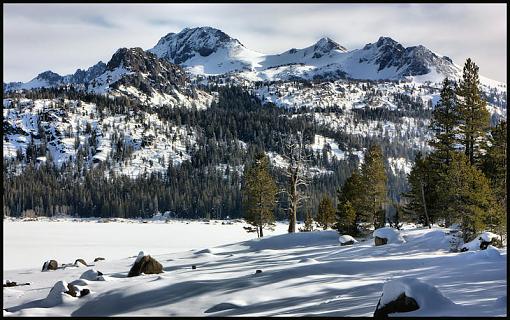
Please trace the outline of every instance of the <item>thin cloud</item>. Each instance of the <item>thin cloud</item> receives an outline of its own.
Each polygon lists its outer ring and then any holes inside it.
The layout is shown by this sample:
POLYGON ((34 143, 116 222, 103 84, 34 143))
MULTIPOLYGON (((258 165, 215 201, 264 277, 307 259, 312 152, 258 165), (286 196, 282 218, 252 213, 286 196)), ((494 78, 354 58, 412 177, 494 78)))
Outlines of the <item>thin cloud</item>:
POLYGON ((94 16, 85 16, 80 19, 85 23, 89 23, 95 26, 107 28, 116 28, 120 27, 117 24, 113 23, 105 18, 105 17, 97 15, 92 15, 94 16))

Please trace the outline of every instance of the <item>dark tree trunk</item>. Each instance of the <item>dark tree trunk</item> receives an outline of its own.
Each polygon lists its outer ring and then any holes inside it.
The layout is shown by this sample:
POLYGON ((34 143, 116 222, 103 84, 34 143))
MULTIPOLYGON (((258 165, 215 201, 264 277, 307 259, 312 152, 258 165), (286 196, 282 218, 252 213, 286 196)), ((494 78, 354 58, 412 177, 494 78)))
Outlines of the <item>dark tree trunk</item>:
POLYGON ((427 210, 426 203, 425 199, 424 192, 423 182, 421 180, 420 182, 421 192, 422 198, 424 209, 425 214, 426 218, 426 223, 429 228, 430 230, 431 228, 430 222, 427 210))
POLYGON ((298 201, 298 197, 297 182, 298 177, 297 168, 296 171, 292 173, 291 184, 290 204, 289 221, 289 225, 288 232, 290 233, 294 233, 296 229, 296 222, 298 201))

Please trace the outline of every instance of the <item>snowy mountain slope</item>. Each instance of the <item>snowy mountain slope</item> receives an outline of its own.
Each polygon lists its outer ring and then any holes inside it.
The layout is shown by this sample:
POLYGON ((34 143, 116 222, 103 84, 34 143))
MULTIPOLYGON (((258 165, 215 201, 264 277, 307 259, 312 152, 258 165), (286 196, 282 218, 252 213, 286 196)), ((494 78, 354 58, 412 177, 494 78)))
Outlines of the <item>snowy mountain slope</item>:
POLYGON ((79 69, 73 74, 62 76, 51 71, 47 71, 40 74, 29 82, 25 83, 17 82, 19 83, 11 83, 4 86, 6 91, 19 90, 25 89, 27 90, 44 87, 54 87, 68 84, 81 85, 90 82, 95 78, 104 73, 106 69, 106 64, 101 61, 86 70, 79 69))
POLYGON ((89 92, 100 93, 104 93, 108 92, 114 95, 122 95, 134 98, 140 102, 144 102, 150 105, 183 105, 190 106, 194 101, 198 108, 203 108, 208 106, 212 100, 211 96, 201 91, 193 89, 189 86, 189 81, 183 69, 177 65, 169 63, 164 60, 159 59, 154 55, 144 51, 140 48, 120 48, 113 56, 106 66, 105 72, 95 78, 86 86, 89 92))
POLYGON ((73 75, 61 76, 48 70, 27 83, 6 84, 5 91, 26 90, 41 88, 71 86, 91 93, 100 94, 121 95, 135 99, 148 105, 168 105, 173 106, 177 105, 190 106, 194 105, 198 108, 206 108, 212 102, 212 97, 204 92, 190 87, 189 79, 181 67, 158 58, 150 52, 146 52, 139 48, 121 48, 114 53, 110 61, 106 64, 100 62, 85 71, 79 69, 73 75))
MULTIPOLYGON (((158 118, 158 116, 149 112, 140 111, 135 116, 134 113, 99 116, 96 105, 75 100, 44 99, 22 101, 24 106, 20 111, 16 108, 3 108, 4 122, 4 159, 18 158, 18 153, 26 156, 31 143, 40 146, 44 143, 52 162, 59 168, 65 163, 75 164, 80 161, 89 167, 112 160, 112 171, 135 178, 143 173, 164 172, 170 163, 176 165, 189 158, 189 152, 194 146, 194 131, 183 126, 175 126, 158 118), (123 149, 124 156, 115 156, 111 153, 118 152, 123 149)), ((47 162, 46 157, 39 157, 36 162, 47 162)))
MULTIPOLYGON (((429 151, 427 142, 432 136, 428 128, 430 121, 430 113, 439 98, 439 86, 415 83, 355 81, 338 80, 316 83, 285 82, 259 85, 249 82, 243 84, 244 88, 256 96, 264 103, 272 103, 280 107, 296 111, 288 117, 314 123, 328 131, 317 136, 316 141, 308 147, 320 156, 326 154, 329 160, 334 156, 339 160, 362 159, 363 150, 361 146, 351 146, 338 142, 338 134, 358 140, 372 138, 383 139, 404 151, 388 155, 388 164, 393 174, 408 172, 413 159, 409 158, 412 150, 429 151)), ((132 176, 145 172, 163 172, 170 160, 177 164, 190 157, 187 146, 195 145, 195 128, 190 132, 176 133, 178 128, 171 124, 166 124, 148 109, 138 118, 133 119, 129 114, 111 115, 101 122, 94 104, 66 100, 66 104, 77 105, 63 113, 54 107, 59 100, 4 99, 4 158, 17 158, 17 148, 24 155, 32 135, 36 144, 40 143, 36 123, 43 118, 42 125, 53 134, 48 136, 49 146, 53 158, 59 165, 76 157, 74 149, 76 134, 82 142, 90 138, 90 132, 86 133, 87 122, 97 131, 101 152, 92 151, 95 160, 104 161, 115 143, 108 136, 124 136, 128 144, 135 148, 129 157, 130 165, 117 160, 114 165, 115 171, 132 176), (151 139, 152 143, 140 147, 142 139, 151 139), (173 140, 175 135, 183 139, 173 140), (149 128, 141 131, 140 126, 149 128), (129 118, 126 125, 121 124, 129 118)), ((506 118, 506 102, 504 93, 498 93, 489 100, 488 109, 494 122, 506 118)), ((193 99, 182 94, 176 104, 204 108, 214 98, 214 94, 207 94, 197 90, 197 98, 193 99)), ((109 90, 119 95, 138 96, 142 102, 145 94, 132 86, 118 85, 114 83, 109 90)), ((117 61, 102 75, 106 78, 115 79, 116 74, 126 74, 133 72, 124 67, 124 62, 117 61)), ((281 155, 268 153, 274 165, 284 168, 285 164, 280 159, 281 155)), ((109 85, 106 80, 100 87, 97 81, 95 89, 102 90, 109 85)), ((319 167, 312 169, 318 174, 331 173, 319 167)), ((176 98, 168 94, 160 98, 166 101, 176 98)), ((141 69, 140 74, 147 74, 146 69, 141 69)), ((135 63, 133 68, 143 68, 135 63)))
POLYGON ((237 40, 232 38, 220 30, 209 27, 204 27, 200 28, 187 28, 176 34, 170 33, 160 39, 154 48, 148 50, 163 59, 189 68, 192 73, 212 75, 213 74, 221 74, 238 70, 250 70, 263 55, 254 51, 248 49, 237 40))
MULTIPOLYGON (((242 224, 225 225, 217 224, 209 237, 197 236, 204 233, 204 222, 177 222, 154 224, 137 223, 125 225, 133 233, 146 235, 168 231, 171 235, 177 232, 185 239, 193 239, 192 243, 185 241, 180 253, 168 248, 166 254, 157 242, 132 248, 132 252, 121 257, 105 256, 106 261, 92 262, 97 253, 77 245, 78 250, 66 260, 50 247, 46 246, 47 259, 54 258, 61 262, 68 262, 80 257, 91 263, 90 267, 72 267, 41 273, 39 264, 4 272, 4 279, 20 282, 30 282, 30 286, 4 288, 4 316, 201 316, 372 316, 383 291, 387 297, 401 288, 395 282, 417 282, 429 285, 439 294, 430 296, 423 290, 416 292, 403 288, 423 304, 423 308, 412 313, 400 315, 439 316, 472 316, 485 317, 506 315, 506 248, 460 253, 448 253, 449 240, 448 229, 411 229, 400 231, 406 242, 375 247, 372 239, 363 239, 351 246, 340 246, 337 231, 321 231, 286 234, 283 227, 272 236, 214 247, 219 238, 227 239, 226 234, 232 234, 232 242, 245 240, 248 234, 240 235, 242 224), (83 298, 63 297, 57 300, 49 293, 54 284, 61 280, 69 283, 78 280, 83 273, 92 268, 103 272, 105 281, 79 280, 80 284, 92 292, 83 298), (126 275, 140 250, 155 257, 163 265, 164 273, 127 278, 126 275), (435 309, 424 303, 439 296, 441 300, 435 299, 435 309)), ((91 222, 30 222, 34 224, 45 224, 51 230, 60 229, 73 230, 73 235, 83 235, 72 239, 94 238, 120 227, 118 221, 100 225, 101 231, 85 231, 91 222)), ((33 232, 54 235, 59 234, 39 228, 33 232)))
MULTIPOLYGON (((368 44, 360 49, 349 50, 327 37, 320 39, 317 43, 302 49, 291 49, 280 54, 264 54, 248 49, 237 40, 232 38, 220 30, 209 27, 199 27, 195 28, 187 28, 178 33, 171 33, 160 39, 156 46, 148 50, 163 59, 181 65, 194 75, 216 75, 234 73, 250 81, 270 81, 299 79, 341 79, 346 78, 372 80, 411 80, 417 82, 441 82, 445 76, 460 79, 462 68, 448 57, 439 55, 421 45, 406 47, 388 37, 380 37, 377 42, 368 44)), ((506 88, 502 83, 481 77, 482 83, 488 86, 506 88)))

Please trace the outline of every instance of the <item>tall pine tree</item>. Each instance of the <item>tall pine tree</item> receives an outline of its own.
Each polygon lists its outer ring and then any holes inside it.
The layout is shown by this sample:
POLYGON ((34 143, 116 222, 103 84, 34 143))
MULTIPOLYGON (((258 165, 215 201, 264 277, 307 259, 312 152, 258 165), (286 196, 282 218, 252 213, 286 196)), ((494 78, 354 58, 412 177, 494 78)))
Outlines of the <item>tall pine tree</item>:
POLYGON ((356 212, 353 206, 349 200, 340 203, 338 207, 337 219, 336 228, 340 234, 346 234, 357 235, 358 233, 356 226, 356 212))
POLYGON ((459 129, 458 133, 460 134, 459 142, 464 146, 464 150, 470 164, 480 164, 481 150, 485 147, 486 135, 489 125, 489 113, 486 107, 486 102, 482 98, 479 90, 480 85, 478 72, 479 68, 471 59, 467 59, 463 69, 463 75, 458 86, 457 91, 458 98, 457 109, 459 120, 459 129))
POLYGON ((483 165, 482 167, 483 171, 490 181, 499 203, 503 206, 506 212, 507 190, 506 182, 507 168, 507 121, 502 121, 495 127, 491 129, 491 133, 489 139, 489 147, 487 153, 484 157, 483 165))
POLYGON ((330 197, 326 195, 324 195, 321 200, 319 206, 317 215, 316 220, 319 225, 319 226, 323 228, 323 230, 327 230, 330 226, 334 224, 335 220, 335 209, 333 205, 333 203, 330 197))
POLYGON ((257 228, 258 237, 263 237, 263 228, 274 226, 274 219, 273 210, 276 204, 277 185, 269 172, 269 161, 267 156, 263 153, 257 154, 253 163, 246 171, 244 177, 244 182, 242 191, 243 195, 243 203, 246 221, 257 228))
POLYGON ((352 174, 345 182, 343 186, 337 191, 337 198, 336 229, 341 233, 347 233, 352 235, 356 235, 359 233, 358 226, 361 222, 369 222, 370 220, 367 212, 362 210, 363 198, 363 186, 362 177, 359 171, 355 170, 352 174))
POLYGON ((387 176, 385 170, 382 151, 380 145, 374 145, 369 148, 365 154, 364 161, 361 168, 363 187, 364 200, 361 207, 368 213, 372 220, 373 225, 376 229, 384 226, 385 222, 385 206, 387 202, 387 176))
POLYGON ((430 128, 434 134, 434 138, 429 143, 434 149, 431 159, 434 166, 441 170, 448 166, 451 161, 452 154, 455 150, 456 139, 455 135, 458 128, 459 123, 456 106, 456 99, 454 83, 447 78, 445 78, 443 82, 443 86, 440 93, 440 99, 435 108, 432 114, 432 118, 430 128))
POLYGON ((497 201, 497 205, 493 209, 493 215, 488 217, 487 221, 488 227, 491 231, 501 235, 506 234, 507 191, 507 160, 507 125, 506 121, 502 121, 495 127, 491 129, 491 133, 489 139, 489 146, 488 151, 484 158, 482 170, 486 176, 490 181, 491 186, 497 201))
POLYGON ((409 200, 402 210, 404 211, 406 220, 414 220, 428 226, 432 223, 430 215, 431 203, 430 198, 432 195, 430 181, 431 174, 430 161, 426 158, 423 157, 421 152, 418 152, 415 158, 415 163, 411 171, 408 175, 408 182, 411 189, 403 196, 409 200))
POLYGON ((445 214, 455 222, 460 222, 463 233, 464 241, 471 241, 476 235, 487 227, 487 223, 494 214, 494 210, 496 201, 488 180, 481 171, 469 163, 469 159, 462 153, 455 153, 450 166, 444 179, 439 186, 441 197, 440 201, 443 201, 445 205, 445 214))

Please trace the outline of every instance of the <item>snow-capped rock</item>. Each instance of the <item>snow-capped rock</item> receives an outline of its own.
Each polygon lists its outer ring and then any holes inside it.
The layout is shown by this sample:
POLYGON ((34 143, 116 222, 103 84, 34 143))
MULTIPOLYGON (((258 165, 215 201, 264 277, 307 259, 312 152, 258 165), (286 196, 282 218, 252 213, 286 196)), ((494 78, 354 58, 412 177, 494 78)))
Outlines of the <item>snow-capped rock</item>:
POLYGON ((488 231, 482 233, 470 242, 464 244, 461 248, 461 250, 466 251, 473 251, 482 250, 486 249, 488 244, 492 242, 494 238, 495 241, 496 240, 500 237, 498 235, 488 231))
POLYGON ((375 230, 373 233, 373 237, 381 238, 383 239, 387 239, 387 244, 397 243, 404 243, 405 241, 404 239, 396 229, 387 227, 383 227, 385 228, 380 228, 375 230))
POLYGON ((339 242, 343 245, 353 244, 359 242, 356 239, 349 235, 341 235, 339 238, 339 242))
MULTIPOLYGON (((411 298, 416 302, 417 308, 415 312, 419 312, 425 314, 455 307, 454 303, 443 295, 437 288, 431 285, 414 278, 409 277, 406 277, 386 282, 383 287, 383 292, 376 309, 374 316, 384 310, 384 308, 396 301, 403 293, 406 297, 411 298)), ((400 316, 409 316, 414 313, 395 312, 400 316)), ((388 310, 390 314, 395 314, 394 310, 388 310)), ((415 310, 406 310, 412 312, 415 310)))
POLYGON ((80 276, 80 279, 88 280, 93 281, 105 281, 105 278, 104 278, 102 273, 94 269, 90 269, 86 271, 80 276))

